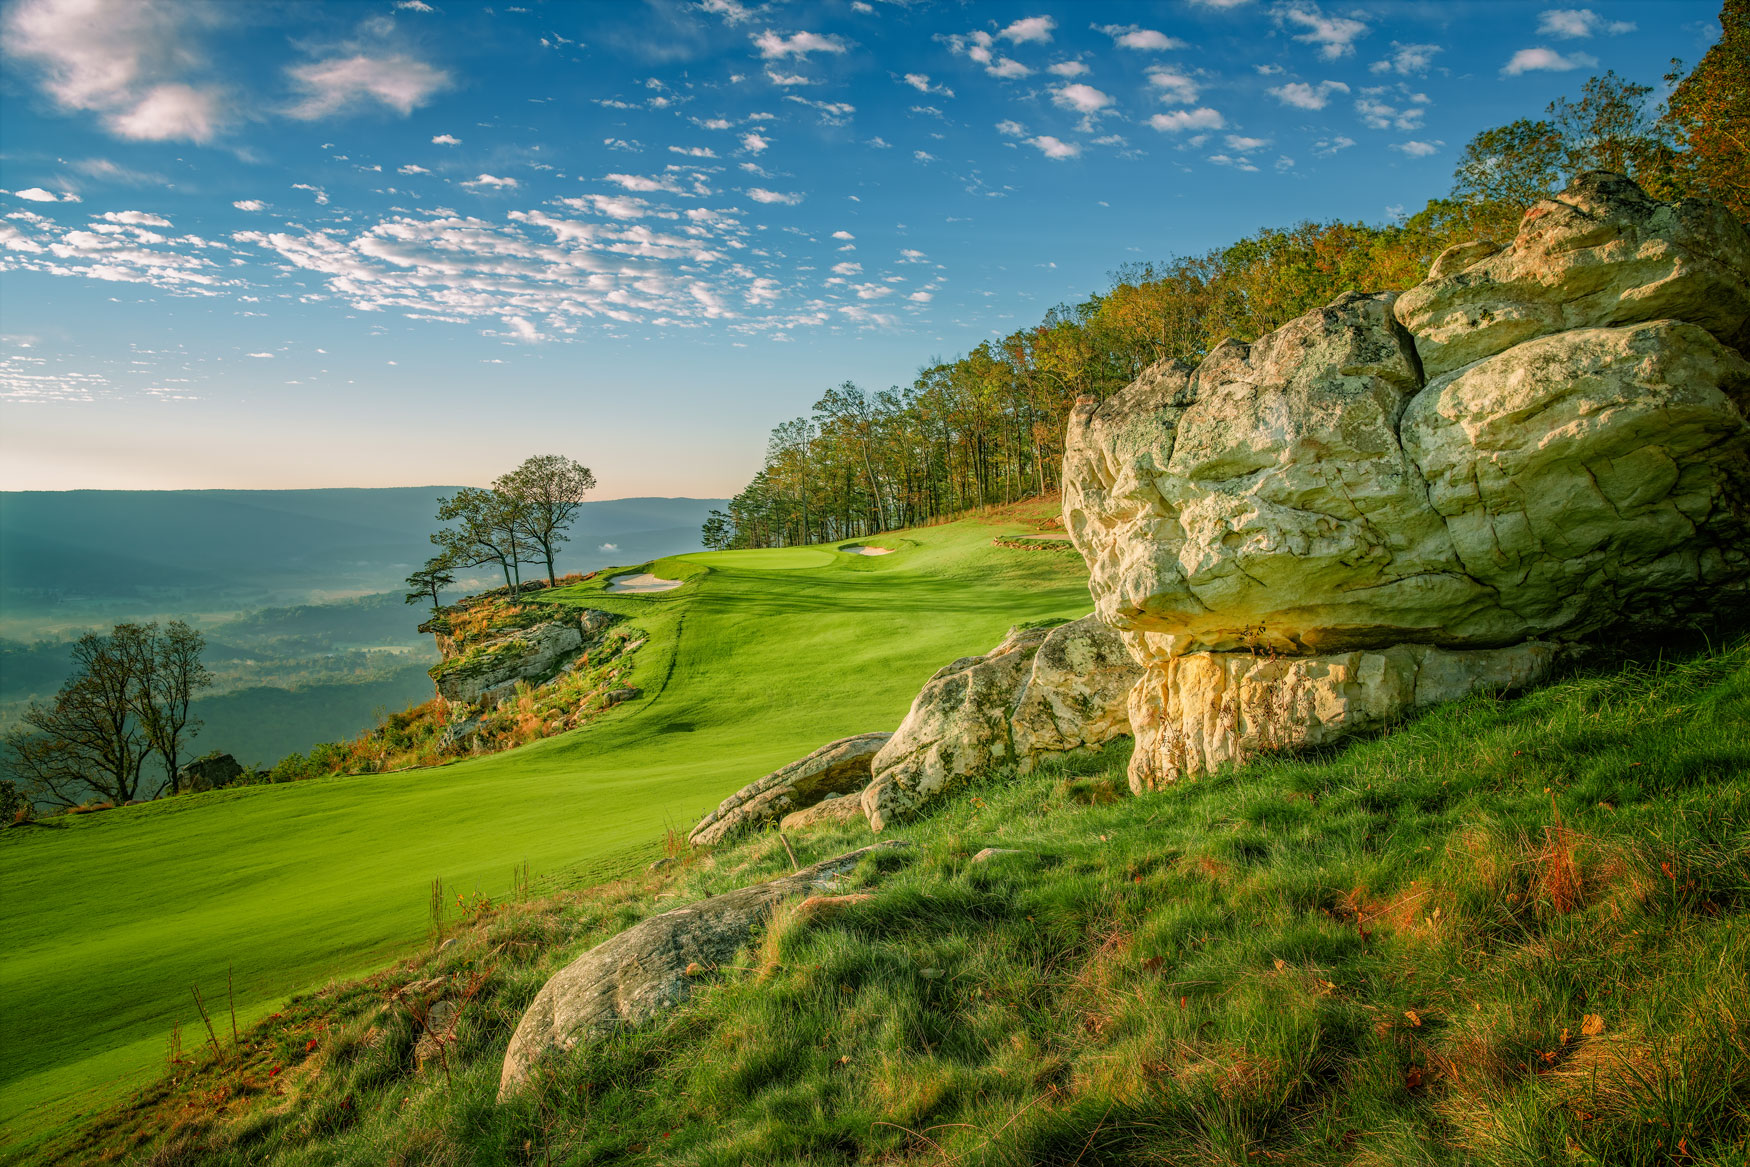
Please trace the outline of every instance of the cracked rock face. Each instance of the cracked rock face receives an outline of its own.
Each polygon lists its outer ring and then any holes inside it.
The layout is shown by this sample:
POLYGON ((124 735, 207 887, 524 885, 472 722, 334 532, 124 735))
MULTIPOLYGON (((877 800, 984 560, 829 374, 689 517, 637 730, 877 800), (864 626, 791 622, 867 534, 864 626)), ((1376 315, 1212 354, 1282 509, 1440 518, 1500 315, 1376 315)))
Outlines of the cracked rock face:
POLYGON ((1401 296, 1348 294, 1248 345, 1226 341, 1196 369, 1163 363, 1103 405, 1079 404, 1071 419, 1064 480, 1065 526, 1089 564, 1097 615, 1120 632, 1146 673, 1130 700, 1138 747, 1131 783, 1141 788, 1276 745, 1310 744, 1419 704, 1431 647, 1441 675, 1473 678, 1436 687, 1452 697, 1476 686, 1528 683, 1548 667, 1549 654, 1528 643, 1572 641, 1602 630, 1657 627, 1700 610, 1750 602, 1750 365, 1730 342, 1750 334, 1750 239, 1716 204, 1660 204, 1620 177, 1593 173, 1529 212, 1513 245, 1464 244, 1443 254, 1424 283, 1401 296))
POLYGON ((726 799, 691 831, 688 842, 694 846, 710 846, 746 831, 814 806, 830 796, 861 793, 871 778, 871 761, 893 735, 885 732, 858 735, 832 742, 742 788, 726 799))

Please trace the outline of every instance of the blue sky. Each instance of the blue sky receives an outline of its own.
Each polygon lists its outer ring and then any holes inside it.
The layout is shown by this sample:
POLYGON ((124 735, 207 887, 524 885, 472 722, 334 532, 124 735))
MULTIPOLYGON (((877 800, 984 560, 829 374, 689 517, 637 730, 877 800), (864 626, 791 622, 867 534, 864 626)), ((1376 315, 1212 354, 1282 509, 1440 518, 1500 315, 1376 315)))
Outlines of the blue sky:
POLYGON ((1169 3, 540 3, 12 0, 0 15, 0 489, 274 487, 484 482, 530 453, 564 452, 595 468, 603 496, 732 494, 758 467, 767 431, 843 379, 880 389, 1102 287, 1120 264, 1206 250, 1263 226, 1334 217, 1381 221, 1446 192, 1459 150, 1477 130, 1530 114, 1605 68, 1656 85, 1674 55, 1695 62, 1718 33, 1713 2, 1547 4, 1194 0, 1169 3))

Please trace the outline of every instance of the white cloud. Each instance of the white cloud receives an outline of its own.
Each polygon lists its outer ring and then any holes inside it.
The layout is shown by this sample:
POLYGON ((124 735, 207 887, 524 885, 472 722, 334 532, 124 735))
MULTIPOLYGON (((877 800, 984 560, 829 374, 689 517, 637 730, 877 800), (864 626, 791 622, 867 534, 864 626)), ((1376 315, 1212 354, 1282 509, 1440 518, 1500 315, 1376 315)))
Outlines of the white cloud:
POLYGON ((709 159, 717 158, 716 153, 708 147, 684 147, 672 145, 667 148, 670 152, 690 157, 709 159))
POLYGON ((1314 153, 1320 156, 1332 156, 1340 151, 1355 146, 1357 141, 1348 137, 1339 135, 1328 139, 1321 139, 1314 142, 1314 153))
POLYGON ((614 183, 629 191, 644 193, 661 191, 680 194, 680 188, 676 180, 671 177, 660 178, 616 173, 605 175, 605 181, 614 183))
POLYGON ((302 183, 294 183, 290 189, 303 190, 311 193, 318 205, 327 205, 330 199, 322 188, 314 185, 302 183))
POLYGON ((1149 82, 1159 91, 1158 95, 1161 101, 1171 104, 1193 104, 1200 96, 1200 89, 1195 80, 1185 74, 1158 67, 1148 71, 1149 82))
POLYGON ((461 139, 445 132, 430 139, 433 144, 454 146, 461 144, 461 139))
POLYGON ((849 241, 855 239, 855 235, 850 232, 842 229, 832 232, 831 238, 844 241, 849 241))
POLYGON ((1193 110, 1179 110, 1153 115, 1147 123, 1157 131, 1175 133, 1191 130, 1217 130, 1225 128, 1226 123, 1221 114, 1213 108, 1203 107, 1193 110))
POLYGON ((787 87, 811 85, 815 83, 811 78, 798 74, 785 74, 768 68, 766 75, 773 84, 787 87))
POLYGON ((1225 140, 1229 149, 1242 153, 1248 153, 1271 145, 1271 139, 1233 135, 1228 135, 1225 140))
POLYGON ((1248 172, 1257 172, 1259 168, 1248 159, 1244 157, 1235 157, 1225 154, 1216 154, 1208 157, 1208 161, 1214 164, 1229 167, 1248 172))
POLYGON ((1002 57, 986 69, 987 73, 993 76, 1005 79, 1016 79, 1031 75, 1033 70, 1021 63, 1010 58, 1002 57))
POLYGON ((1380 98, 1389 91, 1383 88, 1366 88, 1355 102, 1355 110, 1365 125, 1374 129, 1395 129, 1408 131, 1420 129, 1426 112, 1421 106, 1427 102, 1424 94, 1409 94, 1409 105, 1402 107, 1391 105, 1380 98))
POLYGON ((1049 159, 1062 160, 1077 157, 1082 152, 1078 143, 1066 142, 1048 134, 1026 139, 1028 144, 1038 149, 1049 159))
POLYGON ((914 160, 921 163, 926 163, 936 161, 935 156, 923 150, 914 150, 914 160))
POLYGON ((755 201, 764 204, 798 205, 803 200, 803 195, 799 193, 782 193, 763 188, 749 188, 746 193, 755 201))
POLYGON ((929 303, 933 298, 933 293, 921 290, 909 294, 906 298, 909 301, 917 303, 929 303))
POLYGON ((702 0, 699 6, 703 11, 722 17, 725 23, 732 24, 742 23, 752 19, 752 13, 736 0, 702 0))
POLYGON ((642 143, 613 137, 603 139, 603 145, 609 149, 630 152, 640 152, 643 148, 642 143))
POLYGON ((151 0, 21 0, 6 13, 3 36, 9 54, 35 62, 43 70, 42 86, 63 109, 97 112, 110 132, 127 139, 209 141, 224 127, 226 104, 222 90, 212 83, 192 84, 187 75, 205 65, 197 28, 224 19, 223 11, 151 0))
POLYGON ((758 154, 770 147, 770 140, 759 134, 750 132, 744 135, 741 140, 742 147, 747 153, 758 154))
POLYGON ((1637 26, 1632 22, 1606 20, 1590 9, 1551 9, 1541 13, 1537 30, 1540 35, 1557 36, 1572 39, 1592 37, 1602 32, 1611 35, 1619 35, 1636 30, 1637 26))
POLYGON ((1376 62, 1370 67, 1370 71, 1377 73, 1395 72, 1401 75, 1418 75, 1426 72, 1436 54, 1443 51, 1440 45, 1429 44, 1408 44, 1392 41, 1393 51, 1387 58, 1376 62))
POLYGON ((1052 90, 1054 103, 1061 107, 1085 114, 1095 113, 1112 104, 1112 99, 1108 94, 1085 84, 1075 83, 1058 87, 1052 90))
POLYGON ((1089 66, 1078 60, 1067 60, 1054 63, 1048 67, 1048 72, 1064 78, 1072 78, 1086 74, 1090 71, 1089 66))
POLYGON ((904 83, 925 94, 935 94, 952 98, 954 94, 953 90, 945 85, 933 84, 928 74, 916 73, 906 73, 903 78, 904 83))
POLYGON ((1332 93, 1350 93, 1349 86, 1339 81, 1325 80, 1315 86, 1300 82, 1290 83, 1271 88, 1268 92, 1285 105, 1303 109, 1316 110, 1325 108, 1332 93))
POLYGON ((851 262, 843 262, 832 266, 831 271, 835 274, 841 276, 850 276, 862 274, 863 269, 861 263, 851 262))
POLYGON ((520 184, 515 177, 500 177, 482 173, 472 180, 463 181, 460 185, 473 189, 516 189, 520 184))
POLYGON ((406 175, 414 175, 427 174, 431 173, 428 169, 418 165, 409 163, 398 168, 398 173, 406 175))
POLYGON ((46 202, 51 203, 60 201, 59 197, 54 193, 39 187, 32 187, 14 191, 14 197, 31 202, 46 202))
POLYGON ((1391 148, 1398 150, 1412 157, 1424 157, 1437 153, 1444 144, 1442 140, 1426 141, 1409 140, 1404 142, 1392 144, 1391 148))
POLYGON ((1587 53, 1577 52, 1565 56, 1543 46, 1518 50, 1500 72, 1511 76, 1533 71, 1569 71, 1574 69, 1596 67, 1598 60, 1587 53))
POLYGON ((285 112, 296 119, 313 120, 376 101, 406 115, 450 84, 449 74, 428 64, 403 55, 372 57, 359 54, 294 66, 287 70, 295 85, 305 92, 302 99, 285 112))
POLYGON ((1240 7, 1250 2, 1250 0, 1191 0, 1192 3, 1205 7, 1224 10, 1240 7))
POLYGON ((1009 119, 996 124, 996 128, 1000 134, 1012 137, 1021 137, 1026 135, 1027 129, 1019 122, 1009 119))
POLYGON ((843 125, 855 111, 855 106, 848 103, 836 102, 816 101, 793 94, 786 94, 784 100, 811 107, 818 113, 823 124, 832 125, 843 125))
POLYGON ((396 9, 425 13, 435 12, 434 8, 423 0, 397 0, 395 5, 396 9))
POLYGON ((1301 2, 1284 5, 1275 11, 1278 24, 1306 30, 1294 36, 1294 40, 1319 46, 1321 59, 1334 60, 1354 53, 1354 41, 1368 32, 1368 25, 1354 18, 1325 15, 1314 3, 1301 2))
POLYGON ((265 352, 256 352, 247 354, 248 357, 258 359, 274 359, 274 353, 265 352))
POLYGON ((1050 43, 1056 24, 1051 16, 1038 16, 1016 20, 996 35, 1017 44, 1031 42, 1050 43))
POLYGON ((173 225, 170 220, 155 214, 138 211, 129 211, 115 212, 104 212, 100 217, 107 222, 132 226, 146 226, 169 227, 173 225))
POLYGON ((904 249, 900 252, 901 258, 900 263, 915 263, 924 261, 927 257, 923 251, 914 249, 904 249))
POLYGON ((1156 30, 1143 28, 1133 25, 1095 25, 1091 27, 1112 37, 1116 46, 1139 51, 1163 51, 1184 48, 1186 43, 1156 30))
POLYGON ((265 210, 267 205, 264 201, 256 199, 237 200, 232 203, 234 208, 243 211, 253 213, 265 210))
POLYGON ((776 60, 791 57, 804 60, 810 53, 819 52, 841 54, 847 51, 847 45, 838 37, 802 31, 786 37, 769 30, 750 37, 763 58, 776 60))

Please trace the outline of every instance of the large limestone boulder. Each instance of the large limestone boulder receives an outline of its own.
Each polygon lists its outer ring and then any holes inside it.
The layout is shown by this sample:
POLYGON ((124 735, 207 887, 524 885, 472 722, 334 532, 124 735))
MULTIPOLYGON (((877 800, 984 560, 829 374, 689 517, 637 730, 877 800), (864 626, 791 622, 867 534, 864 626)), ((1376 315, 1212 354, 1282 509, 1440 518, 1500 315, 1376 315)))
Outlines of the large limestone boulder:
POLYGON ((1707 330, 1723 342, 1740 344, 1750 305, 1750 238, 1724 205, 1706 200, 1656 201, 1622 175, 1596 171, 1579 176, 1560 196, 1539 203, 1527 213, 1513 242, 1502 251, 1485 244, 1460 244, 1436 260, 1428 279, 1399 298, 1396 315, 1414 334, 1426 377, 1434 378, 1538 337, 1573 329, 1629 325, 1663 319, 1684 320, 1707 330))
POLYGON ((1750 600, 1750 366, 1729 341, 1750 335, 1750 241, 1727 213, 1710 203, 1658 204, 1618 177, 1592 174, 1531 211, 1510 248, 1466 244, 1441 256, 1424 284, 1400 297, 1348 294, 1247 345, 1228 341, 1196 368, 1162 364, 1106 403, 1079 402, 1070 422, 1064 489, 1066 527, 1089 564, 1096 609, 1146 669, 1129 706, 1139 742, 1131 779, 1139 789, 1263 749, 1311 743, 1477 687, 1514 687, 1537 679, 1564 645, 1609 629, 1656 626, 1750 600))
POLYGON ((787 814, 779 823, 780 830, 789 833, 805 833, 817 828, 855 824, 866 825, 866 818, 862 809, 860 791, 855 794, 829 797, 810 807, 787 814))
POLYGON ((1015 758, 1008 719, 1047 630, 1016 628, 988 655, 958 659, 933 675, 915 698, 903 723, 872 761, 873 779, 860 798, 870 826, 877 832, 967 775, 981 773, 1015 758))
POLYGON ((1458 571, 1450 538, 1399 438, 1399 420, 1421 384, 1413 340, 1391 314, 1392 296, 1348 294, 1247 345, 1231 341, 1217 347, 1195 371, 1169 367, 1146 376, 1103 405, 1080 403, 1071 416, 1064 478, 1065 526, 1089 564, 1097 615, 1116 628, 1172 634, 1185 652, 1266 649, 1291 654, 1383 647, 1409 639, 1475 636, 1497 644, 1515 635, 1487 588, 1458 571))
POLYGON ((1405 448, 1422 473, 1429 503, 1444 522, 1458 569, 1494 595, 1488 626, 1508 629, 1514 638, 1557 636, 1572 640, 1606 627, 1658 629, 1694 610, 1750 602, 1750 437, 1743 407, 1750 402, 1750 362, 1698 326, 1669 319, 1618 328, 1585 328, 1540 337, 1430 382, 1407 409, 1401 426, 1405 448))
POLYGON ((1018 764, 1024 771, 1032 768, 1043 756, 1094 748, 1131 732, 1127 696, 1142 672, 1116 632, 1092 615, 1052 628, 1040 644, 1010 719, 1013 747, 1018 764))
POLYGON ((1541 680, 1560 656, 1549 643, 1529 642, 1501 649, 1446 650, 1420 645, 1403 645, 1384 650, 1295 657, 1205 652, 1169 656, 1153 661, 1129 695, 1129 717, 1136 741, 1129 769, 1130 787, 1139 793, 1260 754, 1324 744, 1344 734, 1379 727, 1416 708, 1461 697, 1482 687, 1507 692, 1541 680))
POLYGON ((871 854, 906 846, 893 840, 853 851, 784 877, 701 900, 645 920, 589 950, 551 978, 535 997, 511 1038, 504 1060, 498 1097, 502 1102, 523 1086, 540 1057, 569 1052, 589 1040, 650 1021, 688 998, 695 983, 746 945, 782 901, 838 890, 838 880, 871 854))
POLYGON ((890 733, 869 733, 841 739, 818 749, 803 758, 765 776, 729 796, 694 828, 688 839, 693 846, 709 846, 799 810, 814 806, 828 796, 853 794, 864 790, 871 778, 871 763, 878 752, 894 735, 890 733))

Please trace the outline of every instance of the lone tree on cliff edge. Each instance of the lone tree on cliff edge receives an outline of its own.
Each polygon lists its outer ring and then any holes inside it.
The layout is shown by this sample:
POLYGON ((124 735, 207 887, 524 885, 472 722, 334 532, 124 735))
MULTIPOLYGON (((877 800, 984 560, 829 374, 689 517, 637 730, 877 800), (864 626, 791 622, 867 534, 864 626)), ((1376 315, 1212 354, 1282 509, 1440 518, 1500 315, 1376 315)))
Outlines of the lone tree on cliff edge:
POLYGON ((455 579, 449 557, 445 554, 440 554, 429 559, 424 566, 407 577, 406 584, 410 589, 405 596, 405 603, 412 605, 427 600, 434 612, 441 608, 441 589, 454 583, 455 579))
POLYGON ((523 531, 541 550, 547 570, 549 586, 555 583, 555 546, 568 540, 566 532, 586 494, 597 485, 591 470, 571 459, 556 455, 530 457, 519 467, 494 481, 493 491, 516 502, 523 531))

